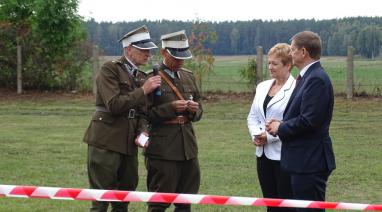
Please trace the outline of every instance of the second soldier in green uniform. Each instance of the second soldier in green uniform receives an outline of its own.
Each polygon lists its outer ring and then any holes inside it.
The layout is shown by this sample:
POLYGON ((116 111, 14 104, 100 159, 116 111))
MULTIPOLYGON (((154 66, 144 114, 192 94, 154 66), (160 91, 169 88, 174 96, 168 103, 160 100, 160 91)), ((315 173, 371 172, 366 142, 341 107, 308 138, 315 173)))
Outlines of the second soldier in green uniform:
MULTIPOLYGON (((198 159, 198 147, 192 123, 200 120, 202 116, 202 109, 200 95, 192 72, 182 68, 184 60, 192 57, 188 44, 188 41, 184 30, 161 36, 162 46, 161 53, 163 61, 159 69, 159 74, 162 78, 162 82, 160 88, 161 94, 157 96, 154 92, 149 95, 149 100, 148 119, 151 125, 149 144, 145 151, 146 161, 146 167, 148 172, 147 181, 148 191, 155 192, 188 193, 198 193, 200 182, 200 171, 198 159)), ((170 205, 161 203, 149 203, 148 211, 153 212, 165 211, 170 205)), ((189 204, 175 204, 175 211, 184 212, 192 210, 189 204)))

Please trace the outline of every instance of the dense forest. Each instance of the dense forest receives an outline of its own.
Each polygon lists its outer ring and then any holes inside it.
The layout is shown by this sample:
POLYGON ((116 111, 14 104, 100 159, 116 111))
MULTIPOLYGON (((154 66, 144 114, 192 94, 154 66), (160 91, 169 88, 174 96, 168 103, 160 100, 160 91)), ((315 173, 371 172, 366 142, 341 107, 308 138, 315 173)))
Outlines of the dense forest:
MULTIPOLYGON (((382 17, 355 17, 349 18, 326 20, 313 20, 264 21, 260 20, 228 22, 204 22, 208 26, 208 30, 216 34, 216 38, 212 39, 206 40, 205 46, 211 49, 214 55, 232 55, 255 54, 257 46, 262 46, 266 53, 276 42, 289 42, 291 36, 300 31, 309 30, 316 32, 321 36, 323 43, 323 55, 337 56, 346 55, 348 45, 355 47, 356 54, 366 57, 371 58, 379 56, 382 51, 382 17)), ((153 21, 119 22, 117 23, 105 22, 98 23, 93 20, 88 20, 86 24, 90 40, 99 46, 103 50, 105 55, 119 55, 121 51, 120 45, 116 42, 122 35, 135 28, 144 24, 148 26, 151 34, 155 42, 159 44, 160 35, 163 34, 184 29, 190 34, 194 22, 172 21, 165 20, 161 21, 153 21)))
POLYGON ((321 36, 323 43, 323 55, 336 56, 346 55, 347 45, 352 45, 355 49, 355 54, 363 57, 372 58, 382 56, 382 17, 357 17, 327 20, 314 20, 262 21, 263 20, 214 22, 188 21, 171 21, 167 20, 155 21, 144 20, 132 22, 105 22, 97 23, 94 19, 86 20, 77 14, 78 0, 47 1, 43 0, 6 0, 0 0, 0 88, 17 88, 17 93, 22 93, 23 89, 29 89, 52 90, 56 89, 73 90, 83 90, 91 87, 91 58, 94 53, 94 44, 100 48, 103 55, 120 55, 122 51, 121 45, 116 41, 126 33, 143 25, 147 25, 154 41, 159 45, 160 36, 164 34, 185 29, 189 37, 190 46, 194 54, 199 56, 192 59, 189 65, 197 67, 191 70, 200 70, 200 77, 203 70, 209 70, 213 63, 213 55, 242 55, 255 54, 257 46, 262 46, 266 54, 270 47, 279 42, 289 42, 291 36, 300 31, 309 30, 316 32, 321 36))

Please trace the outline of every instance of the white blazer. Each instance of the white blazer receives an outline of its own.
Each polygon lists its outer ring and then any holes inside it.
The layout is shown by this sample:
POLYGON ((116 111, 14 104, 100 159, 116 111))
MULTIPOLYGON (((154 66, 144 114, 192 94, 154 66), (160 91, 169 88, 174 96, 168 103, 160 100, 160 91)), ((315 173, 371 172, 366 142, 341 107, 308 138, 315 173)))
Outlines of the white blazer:
MULTIPOLYGON (((267 106, 266 115, 264 114, 263 105, 265 99, 275 79, 272 79, 261 82, 257 87, 255 96, 249 113, 247 119, 247 123, 250 135, 253 141, 255 136, 260 134, 265 131, 266 119, 272 119, 283 120, 283 113, 292 93, 295 86, 295 80, 291 74, 283 86, 270 101, 267 106)), ((256 156, 261 157, 264 151, 266 157, 272 160, 280 160, 281 154, 281 142, 278 136, 275 137, 267 133, 267 143, 263 146, 256 146, 256 156)))

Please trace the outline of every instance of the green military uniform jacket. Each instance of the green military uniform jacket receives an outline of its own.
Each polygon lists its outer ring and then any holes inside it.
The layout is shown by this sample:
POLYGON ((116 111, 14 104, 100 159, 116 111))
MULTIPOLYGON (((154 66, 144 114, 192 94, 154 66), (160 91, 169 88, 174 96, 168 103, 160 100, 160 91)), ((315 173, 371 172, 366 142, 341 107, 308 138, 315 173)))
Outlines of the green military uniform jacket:
POLYGON ((193 99, 193 101, 199 102, 199 109, 196 113, 192 114, 186 111, 182 114, 177 114, 171 105, 171 102, 179 99, 169 85, 163 79, 160 88, 161 92, 161 96, 155 96, 154 92, 148 96, 149 101, 148 106, 148 118, 151 125, 149 145, 144 151, 145 156, 157 159, 181 161, 196 158, 198 151, 197 143, 192 123, 201 119, 203 110, 202 111, 201 97, 192 72, 185 69, 182 69, 178 71, 179 80, 176 76, 174 79, 165 72, 166 67, 162 64, 159 70, 168 76, 168 77, 178 89, 185 100, 193 99), (183 124, 165 124, 165 120, 170 120, 175 118, 179 115, 187 116, 191 122, 183 124))
POLYGON ((133 73, 133 66, 127 61, 125 57, 121 57, 119 60, 109 61, 103 65, 96 79, 97 90, 96 99, 96 111, 93 115, 89 126, 83 139, 84 142, 99 148, 105 149, 128 155, 137 155, 137 147, 135 143, 135 139, 138 134, 143 131, 148 131, 147 126, 147 122, 142 115, 143 111, 147 104, 147 99, 141 87, 146 77, 146 73, 137 70, 135 78, 131 73, 133 73))

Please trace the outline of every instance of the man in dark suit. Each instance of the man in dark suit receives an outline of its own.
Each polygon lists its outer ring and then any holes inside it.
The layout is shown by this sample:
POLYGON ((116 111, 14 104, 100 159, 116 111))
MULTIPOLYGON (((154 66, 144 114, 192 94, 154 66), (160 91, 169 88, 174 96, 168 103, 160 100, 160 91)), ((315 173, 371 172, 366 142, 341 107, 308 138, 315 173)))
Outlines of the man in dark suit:
MULTIPOLYGON (((309 31, 303 31, 293 36, 291 40, 291 53, 294 65, 300 70, 295 89, 285 109, 284 114, 283 121, 275 120, 271 120, 267 125, 267 131, 271 134, 279 136, 282 142, 281 161, 281 167, 291 174, 291 182, 294 199, 322 201, 325 201, 326 183, 330 174, 335 168, 335 159, 332 147, 332 143, 329 133, 329 128, 332 117, 333 107, 334 101, 332 85, 328 76, 319 61, 321 53, 321 39, 317 34, 309 31)), ((320 209, 299 209, 299 211, 324 211, 320 209)))

